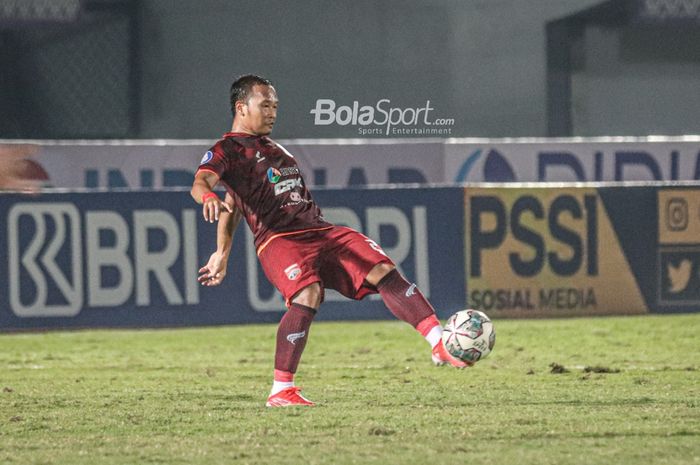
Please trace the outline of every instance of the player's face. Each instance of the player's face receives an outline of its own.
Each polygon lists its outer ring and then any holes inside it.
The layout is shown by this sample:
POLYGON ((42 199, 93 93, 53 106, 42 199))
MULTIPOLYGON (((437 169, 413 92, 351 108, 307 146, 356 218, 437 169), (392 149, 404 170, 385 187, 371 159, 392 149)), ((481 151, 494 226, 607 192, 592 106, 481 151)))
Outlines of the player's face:
POLYGON ((241 123, 252 133, 258 135, 265 135, 270 134, 275 123, 277 111, 278 101, 275 89, 271 86, 257 84, 252 87, 252 94, 246 103, 242 105, 240 109, 241 123))

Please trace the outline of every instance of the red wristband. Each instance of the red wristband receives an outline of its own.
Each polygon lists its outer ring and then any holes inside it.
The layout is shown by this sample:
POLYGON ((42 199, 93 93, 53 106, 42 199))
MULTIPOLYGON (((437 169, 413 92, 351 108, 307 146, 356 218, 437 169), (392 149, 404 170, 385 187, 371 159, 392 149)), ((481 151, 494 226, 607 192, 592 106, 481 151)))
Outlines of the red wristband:
POLYGON ((216 198, 217 200, 219 199, 217 195, 213 192, 208 192, 202 196, 202 203, 205 203, 207 199, 212 198, 216 198))

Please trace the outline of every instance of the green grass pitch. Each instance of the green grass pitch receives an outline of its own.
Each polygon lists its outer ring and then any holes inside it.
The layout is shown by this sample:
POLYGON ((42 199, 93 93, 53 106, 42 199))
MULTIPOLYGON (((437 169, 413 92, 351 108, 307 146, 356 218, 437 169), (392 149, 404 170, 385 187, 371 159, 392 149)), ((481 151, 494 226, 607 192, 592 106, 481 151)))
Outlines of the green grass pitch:
POLYGON ((469 370, 431 366, 428 345, 409 326, 399 322, 314 323, 297 379, 307 396, 319 404, 313 408, 265 409, 264 404, 271 382, 275 324, 195 329, 125 331, 87 331, 0 335, 0 464, 422 464, 696 464, 700 463, 700 314, 688 315, 548 320, 495 320, 497 339, 494 353, 469 370))

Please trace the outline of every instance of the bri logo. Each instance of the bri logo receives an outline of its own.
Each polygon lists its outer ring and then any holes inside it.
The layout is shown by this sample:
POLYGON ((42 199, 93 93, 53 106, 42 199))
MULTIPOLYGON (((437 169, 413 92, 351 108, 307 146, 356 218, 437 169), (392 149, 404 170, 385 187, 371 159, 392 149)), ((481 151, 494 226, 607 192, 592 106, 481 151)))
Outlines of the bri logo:
POLYGON ((11 208, 8 215, 8 238, 10 281, 10 304, 14 313, 21 317, 71 317, 76 315, 82 310, 84 289, 81 223, 80 212, 73 204, 65 202, 54 203, 18 203, 11 208), (50 284, 54 282, 61 296, 60 302, 50 302, 50 284), (23 289, 34 289, 30 294, 23 297, 23 289), (29 236, 31 240, 22 248, 22 240, 29 236), (58 260, 61 256, 69 263, 60 265, 58 260))
POLYGON ((280 179, 281 175, 280 171, 273 167, 269 167, 267 171, 267 177, 270 183, 277 183, 280 179))

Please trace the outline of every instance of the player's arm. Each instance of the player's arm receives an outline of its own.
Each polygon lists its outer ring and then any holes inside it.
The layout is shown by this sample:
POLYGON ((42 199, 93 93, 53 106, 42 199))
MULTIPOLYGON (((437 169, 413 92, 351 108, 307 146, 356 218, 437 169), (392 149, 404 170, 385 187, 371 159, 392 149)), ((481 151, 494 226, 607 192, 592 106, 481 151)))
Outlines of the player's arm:
POLYGON ((220 212, 217 227, 217 250, 211 254, 208 263, 199 270, 198 280, 202 285, 209 286, 215 286, 221 284, 226 275, 228 260, 232 249, 233 237, 242 216, 241 212, 233 204, 233 198, 227 193, 224 201, 232 210, 225 209, 220 212))
POLYGON ((195 202, 202 204, 202 211, 205 221, 212 223, 219 220, 219 216, 222 211, 233 212, 232 207, 224 201, 213 191, 214 186, 219 182, 219 176, 215 173, 208 170, 200 170, 195 174, 195 178, 190 192, 195 202))
POLYGON ((224 202, 229 209, 221 211, 219 217, 219 222, 217 226, 217 251, 227 262, 232 248, 233 236, 243 214, 234 206, 232 196, 226 192, 226 194, 224 202))

